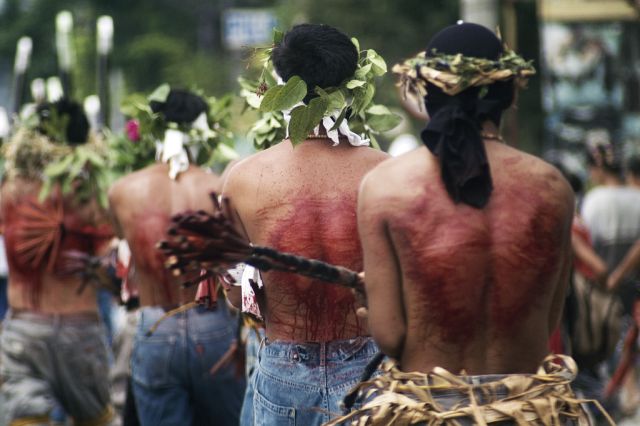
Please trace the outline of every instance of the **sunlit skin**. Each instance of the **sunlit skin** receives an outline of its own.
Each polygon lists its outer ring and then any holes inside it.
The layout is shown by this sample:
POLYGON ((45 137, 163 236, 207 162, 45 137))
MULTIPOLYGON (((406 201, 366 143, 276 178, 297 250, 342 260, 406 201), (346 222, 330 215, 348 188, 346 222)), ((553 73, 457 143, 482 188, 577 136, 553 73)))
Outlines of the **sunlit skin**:
POLYGON ((155 164, 123 177, 112 186, 109 192, 110 209, 119 235, 127 240, 132 256, 133 271, 130 277, 139 292, 141 306, 160 306, 170 308, 194 300, 196 288, 182 289, 180 285, 184 278, 178 279, 172 276, 164 267, 164 257, 156 248, 157 242, 166 238, 166 230, 172 215, 189 210, 212 210, 212 205, 208 193, 220 190, 220 179, 215 175, 195 166, 190 166, 186 172, 181 173, 175 181, 168 177, 168 164, 155 164))
MULTIPOLYGON (((334 147, 327 139, 308 140, 293 148, 290 142, 286 141, 242 161, 231 170, 225 182, 223 193, 230 198, 247 235, 254 244, 271 246, 280 250, 330 262, 356 270, 362 270, 361 248, 357 235, 356 207, 357 189, 364 174, 386 158, 386 154, 370 148, 350 146, 346 140, 334 147)), ((349 290, 304 278, 291 273, 263 273, 266 294, 265 321, 267 337, 271 340, 298 341, 326 341, 351 338, 368 334, 365 323, 355 315, 355 299, 349 290)))
MULTIPOLYGON (((13 310, 26 310, 52 314, 64 314, 88 312, 97 312, 95 288, 89 285, 78 295, 78 290, 81 285, 81 279, 61 274, 62 258, 60 254, 67 250, 76 250, 93 255, 104 254, 108 248, 108 244, 113 234, 105 211, 99 207, 95 200, 83 202, 75 200, 70 196, 64 197, 63 208, 64 213, 63 220, 64 232, 55 262, 52 270, 47 270, 45 261, 38 267, 23 263, 17 253, 16 244, 18 233, 22 231, 23 217, 19 215, 17 210, 21 204, 30 202, 40 204, 38 200, 41 184, 19 178, 2 184, 1 206, 7 257, 9 265, 9 285, 8 289, 9 303, 13 310)), ((49 198, 43 201, 43 206, 50 206, 53 198, 59 197, 59 192, 55 190, 49 198)))
POLYGON ((385 353, 398 359, 402 370, 427 372, 438 366, 457 373, 463 370, 470 374, 534 373, 547 352, 548 337, 559 321, 571 258, 570 230, 573 210, 573 195, 570 187, 557 170, 540 160, 499 143, 485 141, 495 189, 488 204, 483 210, 452 202, 441 181, 438 160, 424 147, 384 163, 365 177, 360 193, 358 209, 359 229, 364 250, 365 279, 369 309, 369 324, 373 337, 385 353))

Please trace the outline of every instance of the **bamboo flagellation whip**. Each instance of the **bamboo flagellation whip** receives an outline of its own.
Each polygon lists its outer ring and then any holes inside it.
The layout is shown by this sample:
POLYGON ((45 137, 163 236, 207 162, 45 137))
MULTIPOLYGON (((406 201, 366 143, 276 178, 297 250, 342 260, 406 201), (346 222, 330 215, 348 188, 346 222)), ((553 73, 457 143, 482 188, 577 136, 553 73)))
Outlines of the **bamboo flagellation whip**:
POLYGON ((168 239, 158 243, 158 247, 166 256, 165 266, 177 277, 194 277, 183 281, 183 287, 195 285, 207 278, 224 274, 226 270, 240 263, 245 263, 263 271, 275 270, 295 273, 324 282, 359 290, 363 290, 363 283, 357 272, 321 261, 281 252, 273 248, 252 245, 248 239, 239 229, 233 218, 228 199, 224 198, 219 201, 216 193, 210 193, 215 210, 212 214, 202 211, 181 213, 174 216, 168 231, 168 239))
POLYGON ((109 127, 110 116, 109 77, 109 58, 113 45, 113 37, 114 29, 112 17, 106 15, 98 17, 97 24, 97 70, 98 94, 100 101, 99 127, 109 127))
POLYGON ((71 12, 67 11, 62 11, 57 14, 56 19, 56 49, 58 61, 59 77, 62 84, 64 95, 68 98, 72 98, 72 80, 71 75, 74 59, 74 52, 72 44, 73 20, 71 12))
POLYGON ((29 37, 22 37, 18 40, 14 68, 14 88, 12 113, 18 115, 22 104, 26 81, 26 74, 30 61, 32 50, 32 39, 29 37))

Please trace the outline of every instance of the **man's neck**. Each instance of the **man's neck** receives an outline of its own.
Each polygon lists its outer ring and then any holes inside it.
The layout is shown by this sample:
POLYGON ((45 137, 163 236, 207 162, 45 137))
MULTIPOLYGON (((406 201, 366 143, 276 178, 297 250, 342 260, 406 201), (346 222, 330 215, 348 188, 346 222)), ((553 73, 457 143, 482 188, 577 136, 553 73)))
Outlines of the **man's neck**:
POLYGON ((500 129, 491 121, 486 121, 482 123, 481 135, 484 140, 502 140, 500 133, 500 129))
POLYGON ((607 186, 615 187, 616 186, 621 186, 624 184, 623 183, 619 177, 607 174, 603 177, 603 180, 602 185, 607 186))

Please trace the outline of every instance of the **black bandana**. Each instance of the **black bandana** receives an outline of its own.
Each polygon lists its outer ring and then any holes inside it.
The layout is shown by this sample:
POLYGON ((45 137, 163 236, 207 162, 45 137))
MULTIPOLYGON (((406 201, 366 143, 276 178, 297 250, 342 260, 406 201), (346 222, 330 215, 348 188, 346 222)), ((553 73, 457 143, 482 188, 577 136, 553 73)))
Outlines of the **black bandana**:
MULTIPOLYGON (((498 124, 502 112, 510 102, 505 97, 510 87, 497 83, 489 87, 488 93, 480 97, 481 90, 476 87, 468 89, 455 96, 448 96, 432 84, 428 84, 425 103, 431 119, 421 134, 422 141, 432 153, 438 157, 441 167, 441 177, 450 196, 457 203, 462 202, 476 208, 482 208, 488 203, 493 187, 489 164, 481 134, 481 126, 484 121, 491 120, 498 124)), ((435 49, 439 53, 454 54, 461 53, 465 55, 493 59, 498 58, 503 50, 499 39, 487 29, 479 25, 466 23, 445 28, 434 37, 427 48, 427 55, 435 49)))

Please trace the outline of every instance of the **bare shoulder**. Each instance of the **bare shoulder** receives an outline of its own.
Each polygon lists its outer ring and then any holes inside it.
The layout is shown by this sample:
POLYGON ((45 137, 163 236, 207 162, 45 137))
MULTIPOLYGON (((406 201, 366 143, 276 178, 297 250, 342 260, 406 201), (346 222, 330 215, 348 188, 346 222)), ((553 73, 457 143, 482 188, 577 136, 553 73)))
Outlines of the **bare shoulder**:
POLYGON ((409 189, 407 183, 416 179, 424 178, 429 171, 429 155, 426 148, 419 148, 415 150, 397 157, 389 157, 386 153, 384 158, 380 158, 380 162, 366 174, 361 186, 361 191, 365 191, 372 195, 383 196, 390 193, 388 189, 393 189, 392 193, 397 195, 409 189))
POLYGON ((530 154, 515 149, 507 146, 504 146, 506 153, 517 158, 520 157, 523 161, 523 171, 538 179, 542 179, 551 184, 555 190, 567 193, 572 193, 571 187, 562 174, 557 168, 540 158, 530 154))
POLYGON ((546 200, 554 200, 572 212, 574 207, 574 194, 572 188, 559 170, 552 165, 538 157, 505 145, 495 145, 488 147, 488 151, 491 170, 494 181, 500 181, 509 182, 513 185, 534 186, 546 194, 546 200))
POLYGON ((281 142, 263 151, 258 152, 238 161, 230 167, 224 172, 223 187, 222 192, 226 194, 242 191, 247 185, 251 186, 254 181, 254 176, 266 167, 275 164, 282 159, 285 154, 292 149, 291 145, 286 142, 281 142))
POLYGON ((130 192, 131 187, 136 185, 136 183, 146 178, 149 172, 148 170, 151 166, 128 174, 117 179, 110 187, 108 191, 108 195, 109 203, 112 205, 124 196, 130 192))
POLYGON ((398 157, 387 157, 369 171, 361 182, 358 198, 358 210, 360 215, 364 215, 372 218, 383 219, 393 217, 399 206, 405 205, 411 199, 416 197, 424 190, 423 186, 413 184, 417 181, 423 182, 427 180, 429 159, 427 154, 419 149, 398 157))

